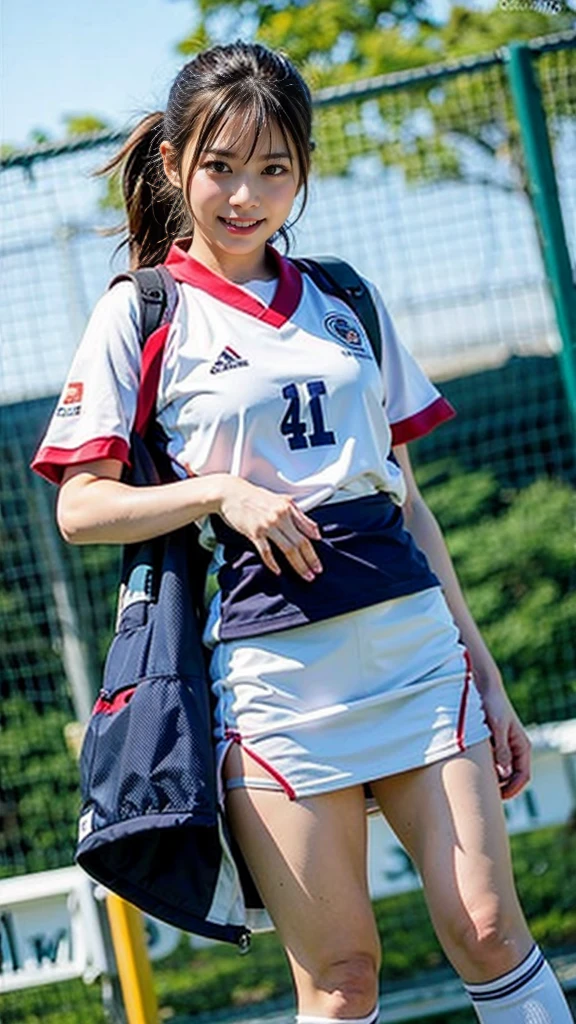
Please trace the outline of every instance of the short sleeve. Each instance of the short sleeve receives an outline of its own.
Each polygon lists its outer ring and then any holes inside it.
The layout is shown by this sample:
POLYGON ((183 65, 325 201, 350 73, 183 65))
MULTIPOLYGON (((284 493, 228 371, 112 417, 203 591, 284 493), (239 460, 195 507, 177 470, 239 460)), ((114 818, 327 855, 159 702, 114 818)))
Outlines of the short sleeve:
POLYGON ((33 470, 51 482, 60 484, 65 467, 99 459, 115 458, 129 466, 130 436, 136 413, 141 365, 141 348, 139 338, 139 315, 135 287, 129 280, 117 284, 102 296, 95 306, 73 361, 65 384, 45 434, 31 464, 33 470))
POLYGON ((437 426, 455 416, 455 410, 432 383, 399 339, 390 315, 378 290, 370 281, 366 282, 378 313, 382 337, 382 359, 381 366, 384 388, 384 406, 391 429, 393 446, 406 443, 426 435, 437 426))

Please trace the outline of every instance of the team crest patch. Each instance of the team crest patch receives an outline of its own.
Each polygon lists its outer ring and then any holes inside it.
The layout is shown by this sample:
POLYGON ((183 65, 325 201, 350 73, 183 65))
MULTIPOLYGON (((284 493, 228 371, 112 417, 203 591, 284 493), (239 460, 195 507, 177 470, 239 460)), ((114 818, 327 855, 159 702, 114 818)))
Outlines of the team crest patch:
POLYGON ((324 326, 333 337, 344 344, 357 355, 362 356, 368 355, 365 348, 364 341, 355 322, 352 318, 340 313, 330 313, 324 319, 324 326))
POLYGON ((58 407, 56 414, 57 416, 66 418, 80 415, 84 386, 82 382, 70 382, 66 388, 61 403, 58 407))

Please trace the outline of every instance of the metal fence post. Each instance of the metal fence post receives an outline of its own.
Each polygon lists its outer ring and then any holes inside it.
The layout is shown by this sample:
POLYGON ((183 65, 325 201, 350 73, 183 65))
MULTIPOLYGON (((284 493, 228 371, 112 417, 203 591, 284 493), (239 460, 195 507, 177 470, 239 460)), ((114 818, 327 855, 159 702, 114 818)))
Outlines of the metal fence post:
POLYGON ((552 153, 539 81, 533 63, 533 52, 526 44, 512 43, 507 52, 507 68, 512 97, 519 124, 534 214, 539 229, 538 233, 545 268, 550 287, 562 344, 560 364, 573 424, 576 431, 576 292, 560 204, 552 153))

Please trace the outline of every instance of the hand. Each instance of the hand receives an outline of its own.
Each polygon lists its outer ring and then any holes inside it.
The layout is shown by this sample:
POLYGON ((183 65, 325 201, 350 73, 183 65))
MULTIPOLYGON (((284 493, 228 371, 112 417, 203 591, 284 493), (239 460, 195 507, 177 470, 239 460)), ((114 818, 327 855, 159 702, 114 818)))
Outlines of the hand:
POLYGON ((487 723, 491 733, 494 761, 502 798, 509 799, 519 793, 530 780, 530 741, 507 696, 498 673, 496 678, 488 686, 479 688, 487 723))
POLYGON ((317 524, 303 513, 289 496, 275 493, 237 477, 230 477, 226 482, 224 492, 220 502, 219 513, 228 525, 244 535, 254 544, 266 566, 278 576, 281 570, 273 554, 270 542, 274 543, 283 553, 295 571, 309 582, 323 569, 310 539, 320 540, 321 533, 317 524))

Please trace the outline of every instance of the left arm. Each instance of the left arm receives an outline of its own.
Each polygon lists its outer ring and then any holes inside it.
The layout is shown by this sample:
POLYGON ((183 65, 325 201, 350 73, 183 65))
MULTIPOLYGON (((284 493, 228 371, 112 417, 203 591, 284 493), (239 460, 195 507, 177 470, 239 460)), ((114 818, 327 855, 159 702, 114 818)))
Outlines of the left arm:
POLYGON ((471 659, 475 682, 480 694, 492 738, 495 764, 503 798, 513 797, 522 789, 530 778, 530 742, 507 696, 499 670, 468 608, 438 523, 419 492, 412 470, 406 445, 400 445, 392 449, 406 480, 407 499, 403 508, 405 523, 416 543, 425 554, 431 567, 441 582, 446 600, 471 659))

